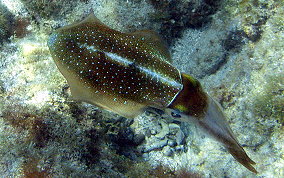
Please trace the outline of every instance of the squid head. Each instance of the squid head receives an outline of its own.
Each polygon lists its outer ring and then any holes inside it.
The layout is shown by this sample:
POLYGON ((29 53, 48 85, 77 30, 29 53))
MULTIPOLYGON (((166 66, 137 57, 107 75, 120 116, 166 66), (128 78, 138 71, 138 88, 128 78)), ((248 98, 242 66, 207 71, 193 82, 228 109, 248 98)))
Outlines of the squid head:
POLYGON ((227 121, 220 105, 212 98, 203 91, 201 85, 197 80, 186 74, 182 74, 183 88, 173 101, 168 107, 167 111, 173 118, 177 118, 184 121, 188 121, 196 123, 198 125, 206 132, 224 145, 231 155, 240 163, 252 172, 257 173, 256 169, 252 166, 256 163, 250 159, 244 150, 235 137, 227 121))

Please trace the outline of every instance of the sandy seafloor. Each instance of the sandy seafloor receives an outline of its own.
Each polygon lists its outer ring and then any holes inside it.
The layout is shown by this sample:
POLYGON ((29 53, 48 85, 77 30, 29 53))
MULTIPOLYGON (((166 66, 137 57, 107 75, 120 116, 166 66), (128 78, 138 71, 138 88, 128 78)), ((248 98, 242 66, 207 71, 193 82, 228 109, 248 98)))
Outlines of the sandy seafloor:
POLYGON ((284 4, 282 0, 265 0, 195 1, 185 0, 181 1, 113 0, 36 1, 20 0, 0 0, 0 142, 0 177, 208 177, 284 177, 284 56, 284 4), (248 154, 256 163, 257 174, 252 173, 242 166, 218 143, 205 135, 192 124, 175 122, 162 113, 151 111, 145 113, 132 120, 127 120, 117 115, 88 104, 73 101, 66 81, 60 73, 51 57, 47 45, 48 35, 56 28, 81 20, 92 11, 103 22, 112 28, 126 32, 144 29, 156 30, 167 39, 174 66, 181 70, 199 79, 206 91, 221 104, 234 133, 248 154))

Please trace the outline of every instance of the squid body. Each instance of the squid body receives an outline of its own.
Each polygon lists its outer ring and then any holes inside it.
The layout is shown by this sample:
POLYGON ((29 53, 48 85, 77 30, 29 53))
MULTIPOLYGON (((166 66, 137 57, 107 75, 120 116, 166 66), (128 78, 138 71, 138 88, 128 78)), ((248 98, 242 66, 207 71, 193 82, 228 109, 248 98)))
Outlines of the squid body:
POLYGON ((199 82, 188 74, 182 73, 168 62, 172 59, 164 42, 155 32, 147 30, 138 31, 131 33, 123 33, 110 28, 102 23, 92 14, 80 22, 67 26, 58 29, 51 34, 48 40, 48 45, 52 56, 58 68, 65 78, 70 86, 71 92, 74 99, 87 102, 108 110, 128 118, 135 117, 143 112, 147 107, 153 107, 171 112, 172 116, 188 121, 195 121, 198 125, 224 145, 237 161, 254 173, 258 173, 252 165, 255 164, 248 156, 233 134, 219 105, 209 96, 203 91, 199 82))

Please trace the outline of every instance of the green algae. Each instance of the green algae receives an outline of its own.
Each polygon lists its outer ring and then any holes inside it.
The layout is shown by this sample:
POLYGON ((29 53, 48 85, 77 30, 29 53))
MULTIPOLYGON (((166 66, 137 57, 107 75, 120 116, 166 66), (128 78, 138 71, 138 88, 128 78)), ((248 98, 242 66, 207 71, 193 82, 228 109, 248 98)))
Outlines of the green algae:
POLYGON ((253 102, 253 108, 254 114, 264 118, 271 119, 275 119, 279 121, 283 126, 284 122, 284 88, 283 73, 281 74, 275 75, 267 77, 266 83, 264 83, 262 91, 255 96, 255 98, 253 102))

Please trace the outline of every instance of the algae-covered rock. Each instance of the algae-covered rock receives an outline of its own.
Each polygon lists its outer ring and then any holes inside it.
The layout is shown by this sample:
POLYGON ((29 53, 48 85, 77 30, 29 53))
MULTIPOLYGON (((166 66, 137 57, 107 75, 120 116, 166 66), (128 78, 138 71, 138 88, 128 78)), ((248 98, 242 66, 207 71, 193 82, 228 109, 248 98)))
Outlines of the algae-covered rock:
POLYGON ((254 114, 259 116, 257 117, 260 117, 266 119, 277 119, 278 122, 284 126, 284 92, 283 88, 284 84, 283 77, 284 73, 274 75, 268 76, 267 75, 266 80, 263 84, 263 88, 256 93, 253 102, 254 109, 253 107, 254 114))
POLYGON ((163 1, 149 0, 149 1, 157 11, 151 15, 153 22, 157 21, 162 22, 159 30, 161 34, 168 44, 171 46, 176 39, 180 38, 185 30, 189 28, 201 28, 205 26, 212 21, 212 15, 216 13, 220 6, 221 2, 220 0, 211 1, 203 0, 199 0, 191 1, 193 0, 179 1, 166 1, 168 0, 163 1))
POLYGON ((14 16, 4 5, 0 4, 0 44, 1 46, 3 42, 8 40, 13 34, 13 32, 15 24, 14 16))
POLYGON ((27 0, 21 0, 21 2, 29 12, 36 20, 41 20, 38 18, 54 18, 59 17, 57 16, 61 14, 67 10, 72 8, 72 6, 78 1, 69 1, 69 3, 66 2, 68 1, 61 1, 63 0, 57 1, 45 1, 37 0, 33 1, 27 0), (65 8, 68 7, 70 8, 65 8))

